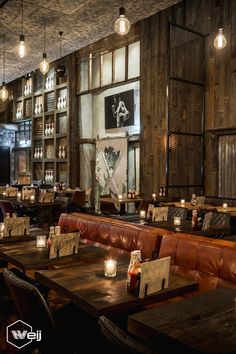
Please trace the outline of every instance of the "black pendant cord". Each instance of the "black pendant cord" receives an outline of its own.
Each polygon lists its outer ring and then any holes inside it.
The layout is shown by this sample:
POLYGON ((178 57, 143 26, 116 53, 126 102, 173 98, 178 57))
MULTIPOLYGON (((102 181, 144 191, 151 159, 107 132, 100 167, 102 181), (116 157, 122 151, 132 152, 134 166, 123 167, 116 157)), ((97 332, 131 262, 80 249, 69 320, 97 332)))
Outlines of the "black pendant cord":
POLYGON ((61 57, 61 45, 63 32, 61 31, 59 32, 60 38, 60 59, 61 57))
POLYGON ((3 36, 3 82, 5 82, 5 33, 3 36))

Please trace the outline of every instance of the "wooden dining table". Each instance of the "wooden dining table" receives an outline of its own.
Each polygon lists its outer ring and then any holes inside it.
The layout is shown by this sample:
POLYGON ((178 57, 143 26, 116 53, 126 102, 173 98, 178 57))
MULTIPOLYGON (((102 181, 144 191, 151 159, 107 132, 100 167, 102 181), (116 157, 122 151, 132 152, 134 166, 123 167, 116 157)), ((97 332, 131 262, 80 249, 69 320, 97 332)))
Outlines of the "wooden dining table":
POLYGON ((101 197, 100 200, 100 202, 103 202, 111 204, 115 204, 119 205, 121 215, 125 214, 126 209, 126 205, 132 203, 136 203, 140 204, 142 201, 142 199, 140 198, 130 198, 122 197, 122 199, 110 197, 101 197))
POLYGON ((128 318, 128 330, 133 334, 146 342, 160 353, 185 354, 202 353, 227 354, 236 352, 236 309, 235 305, 236 289, 224 288, 217 289, 180 301, 130 315, 128 318))
POLYGON ((117 260, 117 275, 112 278, 104 276, 104 261, 106 257, 99 260, 88 258, 84 258, 85 263, 81 262, 69 267, 57 269, 35 271, 35 277, 40 283, 54 290, 59 294, 66 297, 72 302, 96 318, 103 314, 104 315, 114 316, 118 314, 119 316, 125 313, 131 313, 144 308, 147 304, 190 292, 194 291, 198 289, 198 283, 194 280, 176 275, 171 273, 170 278, 169 287, 147 296, 140 298, 136 295, 126 292, 126 282, 129 259, 123 257, 117 260))

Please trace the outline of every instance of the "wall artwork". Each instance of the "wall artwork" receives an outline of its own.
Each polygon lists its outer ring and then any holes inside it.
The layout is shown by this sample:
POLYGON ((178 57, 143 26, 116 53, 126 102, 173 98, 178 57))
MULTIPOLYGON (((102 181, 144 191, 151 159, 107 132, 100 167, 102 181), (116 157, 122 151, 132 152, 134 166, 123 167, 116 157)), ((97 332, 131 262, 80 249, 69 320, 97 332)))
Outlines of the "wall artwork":
POLYGON ((134 90, 130 90, 122 92, 109 96, 105 97, 105 129, 109 129, 125 127, 134 125, 134 90))
POLYGON ((96 144, 96 175, 97 183, 99 187, 99 194, 107 194, 116 195, 121 194, 127 192, 126 188, 127 186, 127 138, 118 138, 110 139, 106 139, 98 140, 96 144))

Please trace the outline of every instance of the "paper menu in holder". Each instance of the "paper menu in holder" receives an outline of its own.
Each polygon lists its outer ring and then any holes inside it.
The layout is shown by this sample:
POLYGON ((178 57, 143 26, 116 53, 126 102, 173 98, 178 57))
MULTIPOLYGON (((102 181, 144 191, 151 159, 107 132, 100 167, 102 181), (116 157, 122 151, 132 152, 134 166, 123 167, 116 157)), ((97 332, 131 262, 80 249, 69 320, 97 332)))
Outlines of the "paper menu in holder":
POLYGON ((141 277, 140 284, 139 297, 142 298, 147 295, 150 295, 165 288, 168 288, 169 284, 170 262, 171 256, 166 257, 147 262, 141 263, 141 277))

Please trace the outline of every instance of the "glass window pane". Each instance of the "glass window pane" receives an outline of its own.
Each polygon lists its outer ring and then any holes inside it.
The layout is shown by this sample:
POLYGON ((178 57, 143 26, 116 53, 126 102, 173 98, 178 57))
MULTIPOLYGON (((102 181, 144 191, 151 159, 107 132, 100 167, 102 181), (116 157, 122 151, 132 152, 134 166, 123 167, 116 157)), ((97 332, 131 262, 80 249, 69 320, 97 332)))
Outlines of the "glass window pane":
POLYGON ((88 95, 84 95, 80 96, 79 107, 80 126, 79 124, 80 131, 80 138, 92 138, 92 96, 93 95, 89 94, 88 95))
POLYGON ((102 56, 102 86, 107 85, 112 83, 112 53, 107 53, 103 55, 102 56))
POLYGON ((131 78, 138 77, 140 74, 140 42, 138 41, 128 46, 128 76, 129 80, 131 78))
POLYGON ((92 88, 95 88, 100 87, 100 54, 98 57, 94 58, 93 57, 92 64, 92 88))
POLYGON ((125 47, 122 48, 114 51, 114 82, 124 81, 125 79, 125 47))
POLYGON ((80 64, 80 89, 79 87, 80 92, 88 90, 89 88, 88 81, 89 83, 89 77, 88 73, 89 61, 85 60, 87 61, 82 61, 80 64))

